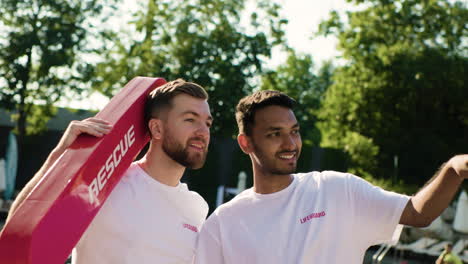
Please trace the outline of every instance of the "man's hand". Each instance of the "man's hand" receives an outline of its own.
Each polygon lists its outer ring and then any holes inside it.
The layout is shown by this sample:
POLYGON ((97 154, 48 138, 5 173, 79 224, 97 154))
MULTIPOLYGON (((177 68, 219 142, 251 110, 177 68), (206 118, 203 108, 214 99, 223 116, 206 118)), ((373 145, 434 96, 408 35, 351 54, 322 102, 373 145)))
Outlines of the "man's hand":
POLYGON ((449 166, 454 169, 457 174, 464 179, 467 179, 468 177, 468 155, 466 154, 462 155, 459 155, 455 156, 449 160, 449 166))
POLYGON ((101 119, 95 118, 88 118, 81 121, 73 121, 69 124, 56 148, 57 151, 62 152, 70 146, 76 139, 80 134, 85 133, 93 136, 100 137, 104 135, 109 133, 112 127, 107 121, 101 119))
POLYGON ((80 121, 72 121, 68 126, 58 144, 50 154, 45 162, 40 169, 31 180, 30 180, 19 194, 11 206, 9 214, 7 218, 7 222, 10 220, 13 213, 24 200, 34 187, 42 178, 46 172, 60 156, 75 140, 80 134, 85 133, 98 137, 101 137, 111 131, 112 127, 109 122, 96 118, 90 118, 80 121))

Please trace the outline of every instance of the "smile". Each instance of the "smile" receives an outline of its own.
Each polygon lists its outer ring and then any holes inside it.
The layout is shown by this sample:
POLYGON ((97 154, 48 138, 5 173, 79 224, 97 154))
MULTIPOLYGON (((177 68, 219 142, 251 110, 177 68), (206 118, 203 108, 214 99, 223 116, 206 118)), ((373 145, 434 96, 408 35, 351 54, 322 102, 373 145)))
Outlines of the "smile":
POLYGON ((295 158, 296 154, 297 153, 293 153, 291 154, 283 154, 279 155, 279 158, 282 159, 286 160, 290 160, 294 158, 295 158))
POLYGON ((205 147, 203 144, 197 143, 190 143, 189 146, 198 150, 202 151, 206 148, 205 147))

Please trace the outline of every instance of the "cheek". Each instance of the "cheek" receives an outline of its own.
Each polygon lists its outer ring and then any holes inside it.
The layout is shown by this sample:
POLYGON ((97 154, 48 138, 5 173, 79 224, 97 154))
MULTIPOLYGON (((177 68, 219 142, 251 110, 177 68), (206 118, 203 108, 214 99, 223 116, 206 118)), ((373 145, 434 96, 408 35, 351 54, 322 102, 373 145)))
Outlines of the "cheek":
POLYGON ((302 142, 301 137, 297 137, 299 138, 296 140, 296 144, 300 149, 302 146, 302 142))
POLYGON ((280 150, 281 142, 282 141, 272 138, 255 138, 252 145, 255 150, 263 154, 264 155, 273 155, 278 151, 280 150))
POLYGON ((274 142, 266 142, 263 144, 262 151, 262 152, 266 154, 273 155, 280 150, 279 148, 279 144, 278 144, 274 142))
POLYGON ((177 141, 181 142, 185 142, 187 138, 187 128, 183 127, 174 127, 173 129, 167 130, 167 135, 177 141))
POLYGON ((266 147, 272 151, 280 151, 284 143, 280 138, 276 138, 278 139, 273 139, 268 142, 264 145, 268 146, 266 147))
POLYGON ((179 122, 181 123, 177 123, 171 131, 174 135, 178 135, 179 137, 183 137, 192 134, 194 130, 194 126, 190 123, 186 122, 179 122))

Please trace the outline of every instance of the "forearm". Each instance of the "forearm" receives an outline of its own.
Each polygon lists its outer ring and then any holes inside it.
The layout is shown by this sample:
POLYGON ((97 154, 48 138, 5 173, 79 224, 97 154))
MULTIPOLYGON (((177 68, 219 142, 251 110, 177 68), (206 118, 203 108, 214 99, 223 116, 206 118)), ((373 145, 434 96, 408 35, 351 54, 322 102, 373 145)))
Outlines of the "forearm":
POLYGON ((75 140, 80 134, 85 133, 93 136, 100 137, 110 132, 112 125, 106 121, 96 118, 89 118, 81 121, 72 121, 68 126, 58 144, 50 154, 41 168, 27 184, 19 194, 12 205, 8 216, 7 221, 9 220, 18 207, 26 198, 37 184, 43 177, 47 171, 55 162, 75 140))
POLYGON ((444 259, 446 254, 444 253, 440 255, 436 261, 436 264, 443 264, 445 263, 444 259))
POLYGON ((418 218, 424 225, 428 225, 444 211, 452 200, 464 179, 453 169, 450 162, 449 162, 443 166, 435 178, 415 195, 411 200, 418 218))
POLYGON ((7 223, 11 217, 16 210, 19 206, 26 198, 32 190, 43 177, 47 171, 63 153, 65 149, 57 147, 50 153, 47 159, 43 165, 37 173, 34 176, 25 186, 18 195, 15 200, 12 204, 7 218, 7 223))

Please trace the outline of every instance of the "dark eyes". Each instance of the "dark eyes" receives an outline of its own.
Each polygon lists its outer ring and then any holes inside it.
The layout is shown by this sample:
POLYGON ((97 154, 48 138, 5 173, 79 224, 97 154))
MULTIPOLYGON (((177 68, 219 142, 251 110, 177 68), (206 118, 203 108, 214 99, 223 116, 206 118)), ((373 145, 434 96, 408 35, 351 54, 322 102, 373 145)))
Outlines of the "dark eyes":
MULTIPOLYGON (((186 122, 192 123, 195 122, 195 119, 193 118, 188 118, 183 120, 186 122)), ((212 124, 212 122, 207 122, 206 125, 208 128, 211 128, 212 124)))
POLYGON ((267 134, 267 137, 271 138, 272 137, 276 137, 280 136, 280 132, 272 132, 274 133, 267 134))
MULTIPOLYGON (((279 131, 277 132, 275 132, 268 134, 267 135, 268 138, 277 137, 278 137, 282 134, 279 131)), ((292 129, 291 134, 296 135, 300 134, 300 133, 299 129, 295 129, 297 130, 293 130, 292 129)))

